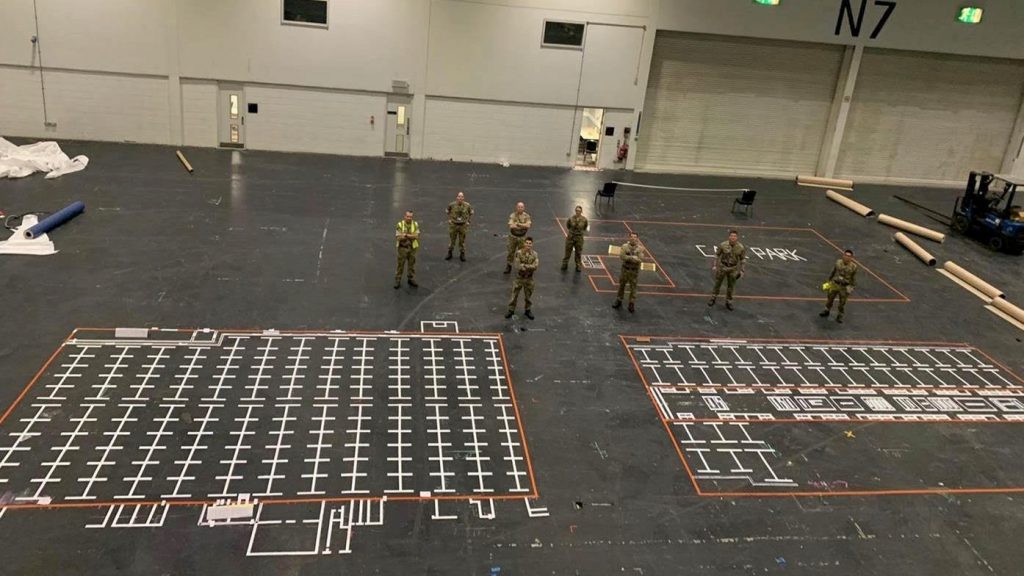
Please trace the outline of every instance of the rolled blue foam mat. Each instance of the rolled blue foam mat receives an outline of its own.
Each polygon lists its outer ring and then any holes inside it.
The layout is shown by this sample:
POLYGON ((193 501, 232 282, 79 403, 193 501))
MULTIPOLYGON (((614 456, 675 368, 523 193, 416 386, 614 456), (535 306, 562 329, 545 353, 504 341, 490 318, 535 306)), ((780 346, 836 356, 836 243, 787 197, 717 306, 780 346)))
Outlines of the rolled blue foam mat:
POLYGON ((76 201, 57 212, 45 218, 27 230, 24 235, 29 239, 33 239, 58 227, 82 213, 85 209, 85 204, 80 201, 76 201))

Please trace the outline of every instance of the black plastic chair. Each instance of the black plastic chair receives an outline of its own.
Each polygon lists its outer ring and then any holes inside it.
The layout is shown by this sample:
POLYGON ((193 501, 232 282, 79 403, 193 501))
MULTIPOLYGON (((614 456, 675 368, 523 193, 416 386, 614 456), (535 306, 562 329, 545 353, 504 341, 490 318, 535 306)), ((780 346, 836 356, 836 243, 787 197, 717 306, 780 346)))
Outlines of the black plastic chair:
POLYGON ((744 190, 740 198, 735 199, 731 211, 735 212, 738 206, 743 206, 745 214, 749 216, 752 212, 752 208, 757 192, 756 190, 744 190))
POLYGON ((614 198, 617 187, 617 183, 613 182, 606 182, 601 189, 598 190, 595 196, 595 203, 597 203, 600 198, 604 198, 614 207, 614 198))

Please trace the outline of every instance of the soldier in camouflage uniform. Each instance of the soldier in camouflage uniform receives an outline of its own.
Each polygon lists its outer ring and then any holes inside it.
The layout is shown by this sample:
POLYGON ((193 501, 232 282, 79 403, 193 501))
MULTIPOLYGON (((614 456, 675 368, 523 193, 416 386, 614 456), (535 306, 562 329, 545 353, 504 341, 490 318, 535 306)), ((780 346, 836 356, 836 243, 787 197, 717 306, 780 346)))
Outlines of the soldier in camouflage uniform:
POLYGON ((525 238, 532 224, 531 218, 529 214, 525 212, 525 207, 524 203, 520 202, 515 206, 515 211, 510 215, 508 223, 509 230, 508 241, 507 263, 504 272, 506 274, 510 273, 512 269, 513 259, 516 254, 523 246, 525 238))
POLYGON ((534 319, 531 309, 534 284, 533 276, 539 265, 539 257, 533 249, 533 241, 531 237, 525 237, 523 247, 515 253, 514 263, 517 273, 513 281, 513 287, 505 318, 511 318, 516 308, 520 291, 524 292, 525 316, 530 319, 534 319))
POLYGON ((394 288, 398 289, 401 284, 401 277, 406 264, 408 265, 408 284, 412 287, 418 286, 415 280, 416 253, 419 246, 419 227, 417 222, 413 220, 413 211, 406 211, 403 219, 397 223, 395 232, 397 255, 397 266, 396 270, 394 288))
POLYGON ((844 317, 845 307, 849 294, 853 292, 856 282, 856 276, 859 266, 853 259, 853 250, 845 250, 841 259, 837 260, 828 279, 830 285, 827 295, 826 309, 820 313, 821 317, 829 317, 835 298, 839 299, 837 322, 842 323, 844 317))
POLYGON ((589 224, 587 218, 582 215, 583 210, 581 206, 576 206, 574 215, 568 219, 566 226, 567 230, 567 234, 565 246, 565 251, 561 267, 561 270, 567 270, 569 258, 575 250, 575 268, 578 273, 581 269, 581 258, 584 241, 584 234, 588 230, 589 224))
POLYGON ((716 247, 716 253, 712 269, 715 277, 715 282, 712 296, 707 305, 714 306, 724 280, 727 284, 726 305, 727 310, 733 310, 732 301, 736 280, 742 277, 745 259, 745 247, 738 240, 738 231, 730 230, 728 240, 716 247))
POLYGON ((455 201, 449 204, 446 211, 448 216, 448 226, 450 241, 447 253, 446 260, 450 260, 453 255, 453 249, 457 245, 460 251, 460 260, 465 262, 465 241, 467 230, 470 225, 470 221, 473 215, 473 210, 470 204, 464 200, 464 194, 461 190, 458 194, 455 201))
POLYGON ((617 309, 621 307, 623 297, 627 286, 629 290, 628 309, 631 313, 635 311, 635 303, 638 278, 645 251, 639 244, 637 232, 630 232, 628 242, 621 246, 620 257, 622 262, 618 284, 619 285, 616 299, 612 306, 617 309))

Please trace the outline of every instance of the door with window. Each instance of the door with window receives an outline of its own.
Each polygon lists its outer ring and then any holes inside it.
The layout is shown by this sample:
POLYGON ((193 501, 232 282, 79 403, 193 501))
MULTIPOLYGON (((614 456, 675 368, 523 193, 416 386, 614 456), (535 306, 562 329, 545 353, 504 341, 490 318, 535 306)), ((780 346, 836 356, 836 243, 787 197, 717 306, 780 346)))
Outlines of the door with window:
POLYGON ((245 105, 244 89, 239 86, 227 86, 221 85, 219 89, 218 108, 219 124, 218 129, 220 146, 231 148, 244 148, 245 118, 245 105))
POLYGON ((387 105, 384 154, 387 156, 408 157, 410 148, 410 123, 411 97, 402 95, 388 95, 387 105))

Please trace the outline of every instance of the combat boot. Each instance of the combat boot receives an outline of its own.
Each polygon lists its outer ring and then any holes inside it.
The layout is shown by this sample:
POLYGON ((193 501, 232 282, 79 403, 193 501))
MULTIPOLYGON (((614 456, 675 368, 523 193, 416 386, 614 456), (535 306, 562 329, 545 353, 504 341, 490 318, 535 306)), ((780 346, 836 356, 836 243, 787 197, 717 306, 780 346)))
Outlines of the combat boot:
POLYGON ((453 256, 452 250, 450 249, 449 249, 445 258, 446 262, 447 260, 451 260, 453 256))
POLYGON ((613 304, 612 307, 612 308, 617 309, 621 308, 621 300, 616 299, 613 304))

